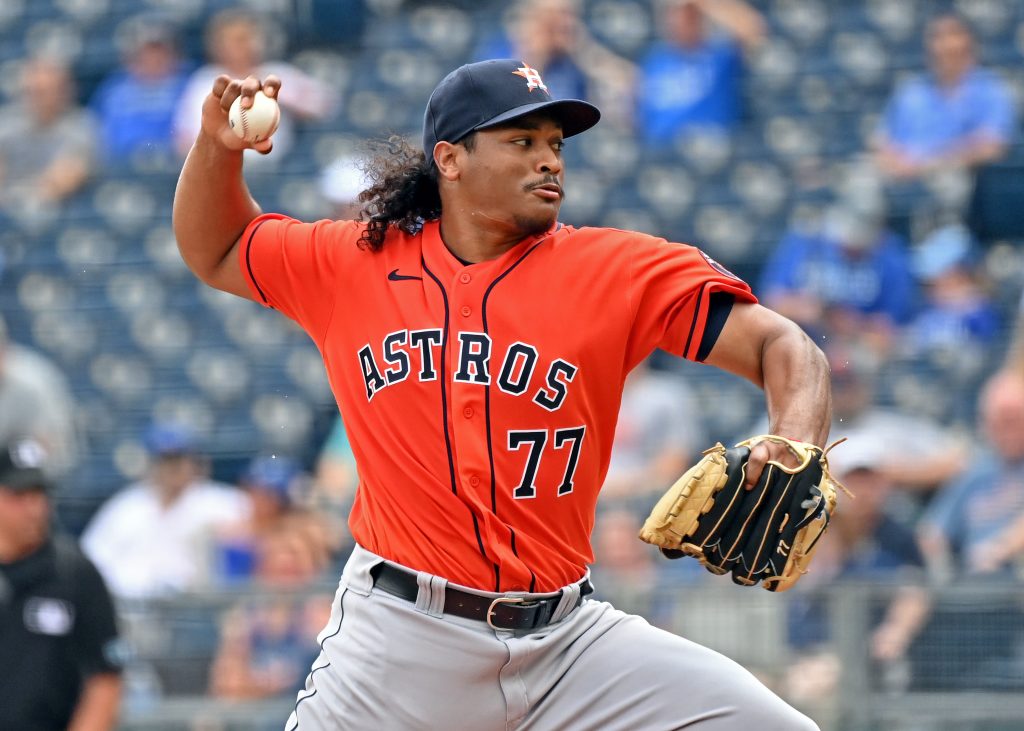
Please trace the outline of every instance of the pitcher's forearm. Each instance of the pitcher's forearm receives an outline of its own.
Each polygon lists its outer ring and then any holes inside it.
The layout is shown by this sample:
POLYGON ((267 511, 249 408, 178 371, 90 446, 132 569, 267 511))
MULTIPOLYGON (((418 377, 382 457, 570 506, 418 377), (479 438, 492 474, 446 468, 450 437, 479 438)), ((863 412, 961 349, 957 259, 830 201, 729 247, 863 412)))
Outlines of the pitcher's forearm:
POLYGON ((179 249, 186 264, 200 279, 215 286, 218 273, 226 265, 231 266, 226 260, 247 224, 263 212, 250 194, 242 174, 242 152, 228 149, 201 132, 187 157, 179 177, 173 208, 173 223, 179 249))
POLYGON ((829 367, 825 356, 799 328, 793 326, 785 329, 776 337, 766 342, 763 357, 765 379, 764 387, 772 433, 823 446, 828 437, 831 419, 831 395, 829 367))

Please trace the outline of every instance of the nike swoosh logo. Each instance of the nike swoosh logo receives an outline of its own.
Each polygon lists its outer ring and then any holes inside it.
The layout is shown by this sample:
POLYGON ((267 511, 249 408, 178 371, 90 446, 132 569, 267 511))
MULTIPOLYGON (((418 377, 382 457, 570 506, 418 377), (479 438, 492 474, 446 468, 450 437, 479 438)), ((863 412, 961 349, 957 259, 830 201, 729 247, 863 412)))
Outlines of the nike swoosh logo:
POLYGON ((388 274, 388 279, 391 281, 414 280, 422 280, 422 277, 405 275, 398 274, 398 269, 395 269, 388 274))

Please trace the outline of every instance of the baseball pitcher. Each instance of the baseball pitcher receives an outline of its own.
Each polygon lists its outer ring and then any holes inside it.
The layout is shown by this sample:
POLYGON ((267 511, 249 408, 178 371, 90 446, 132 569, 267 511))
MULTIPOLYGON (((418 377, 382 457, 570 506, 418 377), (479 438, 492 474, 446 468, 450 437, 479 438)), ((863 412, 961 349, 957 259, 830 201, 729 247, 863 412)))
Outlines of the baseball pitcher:
POLYGON ((330 620, 319 637, 320 650, 287 729, 645 730, 790 731, 817 728, 736 663, 590 597, 591 532, 598 493, 608 465, 623 384, 628 372, 657 348, 742 375, 765 389, 772 434, 709 453, 656 507, 642 536, 672 556, 695 555, 714 572, 773 589, 800 576, 832 509, 822 450, 831 416, 828 370, 823 356, 796 325, 758 304, 747 285, 694 247, 630 231, 562 226, 557 215, 567 188, 563 145, 598 122, 599 110, 584 101, 552 99, 539 71, 520 59, 484 61, 458 68, 439 83, 426 104, 421 150, 397 139, 372 165, 362 221, 303 222, 261 210, 242 180, 243 148, 269 151, 273 141, 245 142, 230 130, 227 111, 238 96, 247 108, 258 90, 273 98, 281 87, 277 78, 217 79, 202 109, 202 129, 181 172, 173 210, 180 254, 206 284, 276 309, 302 326, 319 348, 357 460, 360 483, 349 521, 357 546, 343 571, 330 620))

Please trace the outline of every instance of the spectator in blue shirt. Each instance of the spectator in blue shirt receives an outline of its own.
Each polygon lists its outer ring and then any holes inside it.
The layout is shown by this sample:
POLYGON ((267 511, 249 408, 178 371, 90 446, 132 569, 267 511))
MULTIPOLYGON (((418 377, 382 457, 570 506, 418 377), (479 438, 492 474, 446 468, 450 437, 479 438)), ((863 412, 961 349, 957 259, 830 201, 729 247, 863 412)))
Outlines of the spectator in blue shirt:
POLYGON ((1024 517, 1024 379, 1017 372, 1003 371, 992 377, 982 393, 979 419, 991 453, 985 459, 975 461, 975 466, 948 484, 937 496, 922 519, 919 532, 922 551, 937 577, 946 577, 952 575, 1010 570, 1009 556, 999 565, 993 565, 992 552, 993 540, 1003 535, 1024 517))
POLYGON ((993 72, 978 66, 974 37, 963 19, 951 14, 944 14, 934 19, 927 27, 926 36, 930 73, 913 77, 898 87, 886 108, 875 139, 876 161, 883 173, 896 180, 917 179, 941 169, 972 168, 997 160, 1003 156, 1012 137, 1016 122, 1013 100, 1007 85, 993 72))
POLYGON ((811 333, 829 332, 834 336, 860 340, 880 353, 886 352, 896 329, 908 320, 913 306, 914 286, 908 254, 903 240, 882 226, 880 205, 848 201, 832 205, 819 228, 809 232, 790 230, 767 261, 761 277, 759 295, 766 305, 793 319, 811 333))
POLYGON ((913 251, 913 270, 924 286, 924 305, 904 334, 902 344, 911 356, 922 356, 972 352, 982 357, 1002 333, 1002 324, 998 309, 979 283, 975 265, 976 245, 969 231, 961 225, 951 225, 933 231, 913 251))
POLYGON ((94 95, 92 105, 100 123, 102 150, 108 164, 116 166, 149 161, 171 161, 174 147, 172 124, 177 104, 188 78, 189 69, 178 53, 174 29, 163 21, 138 17, 129 32, 123 67, 106 78, 94 95))
POLYGON ((650 146, 671 144, 681 133, 694 128, 728 131, 735 127, 741 116, 741 81, 744 51, 752 50, 763 41, 765 30, 763 18, 757 11, 741 0, 666 0, 662 5, 659 27, 663 29, 665 40, 655 45, 642 60, 637 95, 637 129, 650 146), (708 30, 708 20, 712 21, 720 32, 713 33, 708 30))
MULTIPOLYGON (((938 584, 955 578, 961 583, 990 582, 1002 586, 1015 581, 1014 565, 1019 556, 1020 528, 1024 522, 1024 379, 1019 372, 1006 370, 993 375, 982 392, 980 407, 981 428, 989 450, 963 474, 949 483, 935 498, 919 524, 919 543, 931 575, 938 584)), ((956 603, 940 604, 915 653, 915 684, 924 689, 1021 689, 1022 679, 1024 620, 1015 597, 993 595, 981 603, 956 603), (970 642, 964 643, 964 626, 972 627, 970 642)))

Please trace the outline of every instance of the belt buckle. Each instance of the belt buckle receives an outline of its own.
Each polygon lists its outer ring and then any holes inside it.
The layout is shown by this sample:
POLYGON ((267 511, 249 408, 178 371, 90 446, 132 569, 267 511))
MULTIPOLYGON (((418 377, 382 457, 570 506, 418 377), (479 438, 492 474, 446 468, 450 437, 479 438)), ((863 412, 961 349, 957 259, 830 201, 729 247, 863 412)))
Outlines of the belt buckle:
POLYGON ((506 629, 497 626, 492 622, 497 605, 504 603, 513 604, 520 604, 525 603, 526 600, 522 597, 498 597, 493 600, 488 608, 486 618, 487 623, 492 629, 499 630, 506 629))

